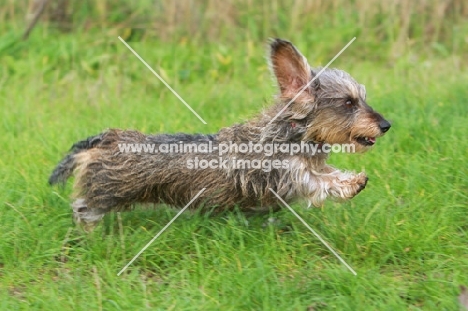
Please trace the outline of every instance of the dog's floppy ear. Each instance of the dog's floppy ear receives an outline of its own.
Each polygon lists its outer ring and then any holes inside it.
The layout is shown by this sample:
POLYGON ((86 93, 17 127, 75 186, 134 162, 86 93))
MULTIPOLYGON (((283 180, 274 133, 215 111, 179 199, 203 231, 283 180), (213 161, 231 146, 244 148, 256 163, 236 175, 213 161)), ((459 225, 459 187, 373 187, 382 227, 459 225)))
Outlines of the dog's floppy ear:
MULTIPOLYGON (((282 97, 294 97, 312 78, 312 74, 311 69, 307 62, 306 58, 297 50, 291 42, 280 39, 273 39, 270 44, 270 62, 272 71, 276 78, 280 91, 282 97)), ((309 90, 305 89, 303 93, 308 93, 311 95, 309 90)))

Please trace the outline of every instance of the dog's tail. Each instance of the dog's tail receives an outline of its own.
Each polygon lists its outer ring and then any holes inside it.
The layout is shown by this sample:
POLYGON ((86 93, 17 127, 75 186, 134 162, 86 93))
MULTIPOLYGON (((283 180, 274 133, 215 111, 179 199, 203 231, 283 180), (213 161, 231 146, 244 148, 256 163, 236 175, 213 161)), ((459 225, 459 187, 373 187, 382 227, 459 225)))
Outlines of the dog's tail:
POLYGON ((103 137, 104 133, 94 136, 88 137, 87 139, 77 142, 71 148, 69 152, 65 157, 56 167, 49 178, 48 183, 52 185, 59 183, 65 183, 68 178, 72 175, 75 168, 77 164, 76 159, 76 155, 83 151, 90 149, 95 147, 102 142, 103 137))

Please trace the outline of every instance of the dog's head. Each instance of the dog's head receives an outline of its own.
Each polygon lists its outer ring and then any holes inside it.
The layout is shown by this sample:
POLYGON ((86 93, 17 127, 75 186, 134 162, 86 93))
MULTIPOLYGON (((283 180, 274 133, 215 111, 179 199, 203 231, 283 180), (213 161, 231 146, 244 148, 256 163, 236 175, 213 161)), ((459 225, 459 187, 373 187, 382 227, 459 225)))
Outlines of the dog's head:
POLYGON ((365 151, 375 144, 376 138, 381 136, 390 129, 390 123, 368 105, 366 101, 366 92, 365 87, 357 82, 346 72, 336 69, 312 69, 303 55, 290 42, 275 38, 270 45, 270 63, 272 71, 277 81, 280 93, 279 98, 286 108, 283 118, 277 116, 280 121, 288 122, 293 126, 305 127, 301 140, 332 144, 345 144, 354 143, 356 151, 365 151))

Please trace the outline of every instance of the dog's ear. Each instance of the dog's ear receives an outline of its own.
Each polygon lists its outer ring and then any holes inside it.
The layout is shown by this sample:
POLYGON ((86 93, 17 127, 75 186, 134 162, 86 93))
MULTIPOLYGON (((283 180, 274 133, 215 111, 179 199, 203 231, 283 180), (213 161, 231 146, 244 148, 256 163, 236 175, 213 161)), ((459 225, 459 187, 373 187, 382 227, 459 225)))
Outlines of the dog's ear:
MULTIPOLYGON (((290 98, 296 96, 298 92, 300 92, 312 78, 312 74, 311 69, 307 62, 306 58, 297 50, 291 42, 280 39, 273 39, 270 44, 270 61, 271 69, 277 81, 280 91, 281 97, 290 98)), ((309 88, 307 89, 303 91, 311 96, 309 88)))
POLYGON ((360 83, 360 88, 359 93, 360 91, 360 95, 365 101, 366 99, 366 90, 365 85, 361 84, 360 83))

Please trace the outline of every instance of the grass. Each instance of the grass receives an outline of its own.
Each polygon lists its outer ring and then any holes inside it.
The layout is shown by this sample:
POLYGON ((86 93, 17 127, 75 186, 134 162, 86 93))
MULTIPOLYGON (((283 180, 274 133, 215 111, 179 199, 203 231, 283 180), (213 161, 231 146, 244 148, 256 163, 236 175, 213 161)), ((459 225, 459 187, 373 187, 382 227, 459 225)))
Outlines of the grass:
MULTIPOLYGON (((209 123, 205 126, 188 110, 117 40, 118 30, 93 31, 62 34, 39 26, 28 42, 16 42, 20 29, 14 28, 0 37, 0 106, 2 110, 0 174, 3 178, 0 189, 0 310, 90 310, 429 310, 457 310, 458 285, 468 284, 467 209, 468 170, 466 166, 467 124, 466 56, 461 48, 442 53, 422 53, 406 44, 400 57, 376 56, 385 49, 360 37, 333 65, 349 72, 367 88, 369 103, 394 123, 393 127, 371 152, 360 155, 332 155, 331 163, 341 168, 367 171, 371 181, 365 191, 350 202, 340 204, 329 202, 321 209, 306 210, 300 205, 294 205, 295 210, 337 250, 359 275, 353 276, 287 209, 274 215, 282 224, 267 227, 261 226, 269 216, 245 216, 235 211, 218 216, 183 214, 121 277, 116 274, 177 212, 169 209, 146 210, 107 216, 94 233, 85 236, 73 229, 69 204, 70 185, 64 189, 48 187, 47 180, 49 173, 72 143, 109 127, 130 128, 146 132, 215 132, 220 128, 249 118, 270 102, 275 91, 264 58, 264 42, 254 39, 223 39, 213 42, 178 37, 168 41, 150 39, 129 43, 209 123)), ((296 34, 296 43, 314 65, 323 65, 351 39, 344 35, 328 39, 330 31, 303 38, 296 34)))

